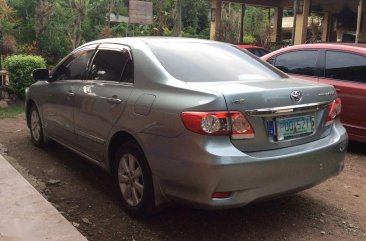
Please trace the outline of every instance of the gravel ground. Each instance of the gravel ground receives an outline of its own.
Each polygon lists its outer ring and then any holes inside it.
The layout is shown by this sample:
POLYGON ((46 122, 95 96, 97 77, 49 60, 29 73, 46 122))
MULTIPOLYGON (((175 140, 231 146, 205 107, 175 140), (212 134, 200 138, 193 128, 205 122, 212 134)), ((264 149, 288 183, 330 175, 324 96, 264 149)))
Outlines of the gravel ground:
POLYGON ((19 115, 16 119, 0 119, 0 152, 13 165, 83 234, 90 240, 224 240, 358 240, 366 240, 366 144, 358 143, 351 143, 347 157, 345 169, 339 176, 331 179, 313 188, 295 195, 274 200, 250 205, 242 208, 223 211, 203 211, 177 205, 172 205, 157 216, 144 221, 135 220, 127 215, 120 206, 113 190, 112 180, 110 176, 102 170, 57 144, 53 144, 46 149, 40 149, 33 146, 31 142, 29 132, 25 124, 24 115, 19 115))

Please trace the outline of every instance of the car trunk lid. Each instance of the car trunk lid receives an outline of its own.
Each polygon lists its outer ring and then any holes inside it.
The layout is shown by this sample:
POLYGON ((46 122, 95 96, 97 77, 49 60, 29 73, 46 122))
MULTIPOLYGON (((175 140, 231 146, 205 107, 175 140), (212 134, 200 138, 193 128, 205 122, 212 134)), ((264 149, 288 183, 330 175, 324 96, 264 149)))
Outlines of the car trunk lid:
POLYGON ((239 111, 245 116, 252 126, 255 132, 254 138, 250 139, 232 139, 232 143, 239 149, 246 152, 267 150, 281 148, 313 141, 329 135, 330 131, 330 127, 325 126, 324 123, 329 111, 328 107, 330 102, 335 99, 335 92, 333 86, 318 84, 312 82, 295 79, 280 79, 278 80, 262 80, 239 82, 213 82, 189 83, 190 86, 218 92, 222 94, 226 101, 228 111, 239 111))

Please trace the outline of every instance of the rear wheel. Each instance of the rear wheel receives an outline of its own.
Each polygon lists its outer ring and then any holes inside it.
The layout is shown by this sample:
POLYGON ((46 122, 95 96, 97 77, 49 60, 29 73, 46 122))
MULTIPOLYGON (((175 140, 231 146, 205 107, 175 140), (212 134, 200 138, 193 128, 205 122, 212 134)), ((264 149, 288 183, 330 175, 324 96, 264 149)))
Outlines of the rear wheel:
POLYGON ((44 147, 46 144, 45 138, 39 113, 37 108, 33 105, 30 109, 29 113, 30 127, 30 132, 32 141, 34 144, 35 145, 39 147, 44 147))
POLYGON ((148 165, 145 157, 139 145, 134 141, 130 141, 121 145, 115 157, 114 178, 122 204, 126 211, 133 216, 138 217, 147 217, 151 215, 155 212, 155 207, 154 194, 151 170, 148 165))

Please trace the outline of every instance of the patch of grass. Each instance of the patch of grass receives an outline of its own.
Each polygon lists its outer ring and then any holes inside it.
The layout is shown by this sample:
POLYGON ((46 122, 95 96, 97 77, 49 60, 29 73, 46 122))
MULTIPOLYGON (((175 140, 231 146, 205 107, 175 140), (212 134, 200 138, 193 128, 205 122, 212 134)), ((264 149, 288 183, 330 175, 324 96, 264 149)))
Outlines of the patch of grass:
POLYGON ((26 110, 24 110, 25 108, 23 104, 17 104, 13 105, 8 106, 10 107, 4 108, 0 108, 0 119, 7 118, 14 118, 18 115, 24 112, 26 110))

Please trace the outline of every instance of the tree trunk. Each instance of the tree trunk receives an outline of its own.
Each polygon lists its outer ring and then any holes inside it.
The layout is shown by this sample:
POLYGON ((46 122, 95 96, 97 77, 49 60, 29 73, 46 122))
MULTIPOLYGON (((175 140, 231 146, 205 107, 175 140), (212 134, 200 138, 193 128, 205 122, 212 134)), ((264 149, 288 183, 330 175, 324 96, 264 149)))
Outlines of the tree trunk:
POLYGON ((182 27, 182 0, 176 0, 175 8, 176 10, 175 22, 173 32, 173 36, 180 37, 181 37, 182 27))

